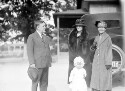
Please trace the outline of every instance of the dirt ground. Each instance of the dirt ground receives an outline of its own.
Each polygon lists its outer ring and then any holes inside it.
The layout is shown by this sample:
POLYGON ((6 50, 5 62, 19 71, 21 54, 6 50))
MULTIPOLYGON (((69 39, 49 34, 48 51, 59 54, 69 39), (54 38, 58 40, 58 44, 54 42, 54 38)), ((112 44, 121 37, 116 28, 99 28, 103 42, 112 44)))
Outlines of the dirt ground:
MULTIPOLYGON (((0 59, 0 91, 31 91, 31 81, 28 76, 27 73, 28 64, 28 60, 27 59, 23 60, 25 59, 5 59, 7 60, 0 59)), ((68 87, 67 81, 68 73, 68 54, 66 53, 61 53, 59 57, 53 57, 53 61, 54 60, 52 64, 52 67, 50 67, 49 72, 49 78, 48 91, 70 91, 68 87)), ((114 86, 112 91, 125 91, 125 86, 119 86, 121 85, 115 87, 114 86)), ((90 87, 89 89, 88 87, 88 91, 91 91, 90 87)))

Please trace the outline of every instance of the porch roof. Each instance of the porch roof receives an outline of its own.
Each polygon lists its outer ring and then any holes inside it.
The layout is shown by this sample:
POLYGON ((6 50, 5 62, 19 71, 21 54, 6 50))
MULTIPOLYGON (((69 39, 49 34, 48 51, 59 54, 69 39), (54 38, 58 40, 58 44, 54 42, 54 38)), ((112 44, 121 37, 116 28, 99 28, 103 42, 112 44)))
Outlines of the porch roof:
MULTIPOLYGON (((85 12, 85 11, 81 9, 78 9, 74 10, 69 10, 67 11, 54 13, 53 15, 55 26, 56 28, 57 26, 57 18, 81 18, 81 16, 83 16, 85 14, 89 14, 89 12, 85 12)), ((67 20, 67 22, 68 22, 68 21, 67 20)))

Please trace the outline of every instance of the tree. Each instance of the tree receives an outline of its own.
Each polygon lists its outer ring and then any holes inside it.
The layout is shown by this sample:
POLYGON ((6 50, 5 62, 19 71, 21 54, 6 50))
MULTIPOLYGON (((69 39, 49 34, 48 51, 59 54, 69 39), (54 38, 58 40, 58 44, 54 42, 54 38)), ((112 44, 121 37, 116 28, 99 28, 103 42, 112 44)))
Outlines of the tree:
MULTIPOLYGON (((0 21, 1 22, 3 30, 2 30, 1 33, 2 34, 2 32, 4 29, 4 32, 9 31, 7 30, 12 29, 16 31, 21 31, 22 33, 22 34, 15 37, 15 38, 24 37, 25 39, 25 44, 27 39, 27 38, 33 31, 34 33, 34 20, 40 19, 42 17, 47 17, 49 20, 51 17, 50 12, 57 12, 64 11, 68 9, 68 10, 71 9, 76 9, 74 8, 76 0, 0 0, 1 5, 0 6, 1 7, 0 10, 0 17, 4 19, 5 20, 0 21)), ((2 35, 1 36, 2 39, 2 35)))
POLYGON ((21 35, 15 38, 21 37, 25 37, 25 43, 26 41, 26 40, 29 34, 31 34, 34 30, 34 22, 33 24, 34 20, 35 20, 40 17, 41 17, 40 12, 38 11, 42 10, 45 12, 43 13, 47 15, 47 11, 48 12, 52 9, 50 9, 52 5, 48 2, 47 2, 40 0, 35 1, 31 0, 13 0, 11 1, 7 0, 3 1, 5 0, 1 1, 6 4, 6 7, 7 5, 9 6, 5 8, 1 10, 2 14, 1 12, 2 15, 0 16, 4 18, 4 21, 2 25, 6 26, 4 28, 5 32, 6 31, 10 29, 11 28, 15 30, 18 30, 22 32, 22 35, 21 35), (7 27, 7 25, 9 26, 11 27, 7 27))

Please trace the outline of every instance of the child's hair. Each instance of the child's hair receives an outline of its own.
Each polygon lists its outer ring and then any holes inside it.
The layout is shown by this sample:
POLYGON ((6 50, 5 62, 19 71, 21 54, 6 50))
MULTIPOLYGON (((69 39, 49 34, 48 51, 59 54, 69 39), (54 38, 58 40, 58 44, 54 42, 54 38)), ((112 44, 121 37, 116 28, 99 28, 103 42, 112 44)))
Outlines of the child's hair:
POLYGON ((84 64, 84 59, 81 57, 79 56, 75 58, 74 61, 74 66, 79 65, 80 65, 84 66, 85 62, 84 64))

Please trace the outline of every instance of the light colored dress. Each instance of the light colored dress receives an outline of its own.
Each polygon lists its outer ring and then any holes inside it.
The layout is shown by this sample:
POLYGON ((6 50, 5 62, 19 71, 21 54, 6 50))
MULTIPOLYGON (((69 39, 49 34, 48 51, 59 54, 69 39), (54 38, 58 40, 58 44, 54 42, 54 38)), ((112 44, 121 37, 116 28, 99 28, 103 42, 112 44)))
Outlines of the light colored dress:
POLYGON ((69 85, 69 89, 70 87, 72 91, 87 91, 87 85, 85 80, 86 74, 86 70, 84 68, 78 69, 75 67, 74 67, 70 74, 69 81, 70 82, 71 82, 69 85))

